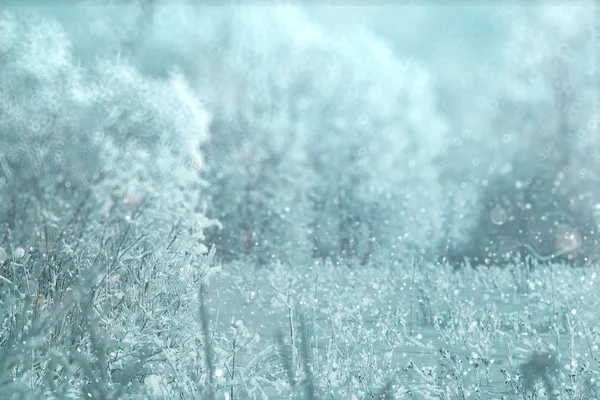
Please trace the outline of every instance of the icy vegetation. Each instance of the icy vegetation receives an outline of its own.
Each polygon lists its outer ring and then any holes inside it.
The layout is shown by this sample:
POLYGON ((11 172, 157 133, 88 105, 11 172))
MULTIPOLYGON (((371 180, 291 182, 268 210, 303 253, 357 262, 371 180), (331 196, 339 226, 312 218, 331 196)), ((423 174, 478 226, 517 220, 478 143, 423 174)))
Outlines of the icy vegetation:
MULTIPOLYGON (((441 88, 452 88, 451 73, 404 52, 366 23, 343 29, 307 6, 262 3, 228 5, 181 0, 84 0, 76 2, 0 2, 0 399, 460 399, 600 399, 600 244, 600 222, 597 43, 600 31, 600 6, 585 2, 526 6, 510 17, 496 7, 505 35, 495 65, 485 65, 489 86, 478 88, 477 110, 456 103, 448 114, 441 88)), ((469 65, 462 80, 479 67, 469 65)))

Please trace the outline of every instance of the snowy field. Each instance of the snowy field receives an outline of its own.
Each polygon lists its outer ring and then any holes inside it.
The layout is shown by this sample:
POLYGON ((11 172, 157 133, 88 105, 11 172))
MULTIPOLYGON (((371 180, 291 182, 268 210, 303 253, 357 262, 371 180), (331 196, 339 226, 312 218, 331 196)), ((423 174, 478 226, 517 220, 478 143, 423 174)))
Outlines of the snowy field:
POLYGON ((343 267, 322 267, 306 273, 279 267, 264 271, 248 271, 241 265, 214 277, 206 304, 217 332, 231 332, 216 339, 217 352, 224 357, 217 367, 224 375, 217 383, 223 396, 227 396, 235 355, 238 380, 234 393, 259 397, 264 392, 271 398, 306 398, 306 384, 291 388, 287 380, 284 357, 295 358, 291 368, 297 382, 305 382, 301 341, 308 341, 308 356, 316 398, 367 398, 384 393, 395 398, 437 399, 446 398, 506 399, 513 398, 595 398, 599 394, 597 385, 600 349, 598 269, 569 269, 562 266, 537 266, 526 274, 523 266, 454 271, 444 266, 417 266, 413 272, 409 265, 353 270, 343 267), (553 393, 547 396, 544 378, 551 382, 553 393), (233 352, 234 338, 241 349, 233 352), (283 347, 277 343, 279 334, 283 339, 283 347))

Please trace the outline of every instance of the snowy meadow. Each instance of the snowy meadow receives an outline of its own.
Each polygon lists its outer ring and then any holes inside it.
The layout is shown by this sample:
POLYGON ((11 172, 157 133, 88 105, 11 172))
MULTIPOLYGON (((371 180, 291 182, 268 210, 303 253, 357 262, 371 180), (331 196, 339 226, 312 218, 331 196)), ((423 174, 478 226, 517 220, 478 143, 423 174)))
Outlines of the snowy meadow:
POLYGON ((421 4, 335 5, 276 2, 218 4, 213 2, 136 0, 58 2, 0 0, 0 399, 524 399, 600 399, 600 155, 597 34, 600 27, 600 6, 591 1, 514 4, 421 4))

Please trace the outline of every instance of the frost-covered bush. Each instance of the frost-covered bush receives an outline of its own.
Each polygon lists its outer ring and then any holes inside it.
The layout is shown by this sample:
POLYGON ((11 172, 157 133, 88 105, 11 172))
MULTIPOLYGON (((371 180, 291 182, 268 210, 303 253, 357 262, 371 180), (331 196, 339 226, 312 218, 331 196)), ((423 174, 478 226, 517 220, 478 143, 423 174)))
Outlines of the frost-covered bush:
MULTIPOLYGON (((144 377, 156 372, 168 379, 179 376, 177 391, 184 393, 202 393, 208 376, 201 353, 203 332, 197 319, 198 290, 210 271, 203 229, 215 223, 202 213, 204 160, 200 147, 208 138, 210 116, 182 74, 174 71, 162 76, 149 76, 136 69, 132 52, 123 51, 120 43, 100 48, 96 54, 82 54, 82 43, 93 45, 95 36, 108 33, 92 29, 102 19, 86 18, 85 9, 74 5, 67 10, 78 18, 78 27, 63 25, 56 9, 21 6, 5 8, 0 14, 0 217, 2 221, 0 245, 7 256, 0 261, 2 326, 2 394, 8 396, 20 390, 42 398, 87 395, 104 399, 122 392, 144 393, 144 377), (180 358, 171 348, 186 352, 200 351, 196 358, 180 358)), ((135 5, 123 4, 119 11, 135 13, 135 5)))
MULTIPOLYGON (((117 55, 87 64, 72 55, 70 40, 57 22, 36 14, 28 15, 26 9, 13 14, 6 12, 3 17, 1 87, 3 144, 3 189, 20 199, 14 200, 7 194, 1 205, 12 212, 9 224, 15 225, 14 220, 28 201, 28 213, 54 213, 53 207, 47 207, 43 202, 57 202, 63 197, 84 193, 86 188, 93 186, 93 195, 97 203, 94 212, 98 216, 120 203, 134 206, 144 200, 152 203, 153 217, 166 220, 181 219, 182 223, 200 231, 207 221, 196 209, 200 204, 201 171, 204 163, 199 147, 208 137, 209 116, 181 75, 174 74, 166 80, 146 78, 117 55)), ((61 217, 49 215, 48 220, 61 217)))

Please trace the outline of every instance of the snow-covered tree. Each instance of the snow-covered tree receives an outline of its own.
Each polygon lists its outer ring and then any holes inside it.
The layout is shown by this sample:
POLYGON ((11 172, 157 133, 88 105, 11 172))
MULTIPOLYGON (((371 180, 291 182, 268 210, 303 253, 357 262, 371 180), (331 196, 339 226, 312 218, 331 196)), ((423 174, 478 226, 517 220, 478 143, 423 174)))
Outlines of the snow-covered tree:
POLYGON ((583 259, 597 257, 597 233, 593 213, 600 194, 597 190, 598 143, 597 116, 594 107, 598 85, 594 78, 597 61, 594 54, 594 15, 591 3, 565 3, 535 7, 515 21, 506 51, 505 63, 498 75, 500 81, 494 116, 490 121, 490 134, 486 136, 486 145, 480 148, 481 173, 476 173, 478 180, 486 179, 487 185, 480 193, 482 209, 470 252, 490 261, 519 253, 532 253, 538 256, 561 255, 583 259))
MULTIPOLYGON (((260 263, 300 261, 310 256, 308 233, 310 206, 303 182, 308 182, 304 154, 299 147, 303 136, 298 119, 293 92, 297 83, 282 71, 274 71, 279 61, 291 66, 291 59, 279 51, 292 42, 295 31, 284 25, 261 26, 268 14, 276 21, 269 7, 233 7, 196 4, 184 1, 173 3, 145 3, 127 16, 104 11, 93 32, 114 32, 100 36, 100 52, 120 45, 144 75, 162 77, 170 70, 177 67, 212 110, 211 140, 204 142, 207 165, 205 176, 210 184, 207 188, 207 213, 221 221, 223 228, 209 231, 209 241, 217 245, 219 256, 225 259, 248 258, 260 263)), ((84 55, 87 47, 82 45, 79 51, 84 55)), ((115 2, 112 9, 119 10, 119 5, 115 2)), ((86 10, 96 13, 93 7, 86 10)))
MULTIPOLYGON (((217 19, 213 9, 205 17, 218 27, 222 43, 218 52, 208 53, 208 42, 204 53, 210 67, 201 72, 203 92, 211 93, 210 100, 215 114, 212 140, 205 146, 209 164, 208 175, 212 204, 224 229, 212 232, 210 238, 216 242, 223 257, 248 258, 262 264, 274 262, 305 262, 310 258, 309 225, 311 210, 308 200, 308 184, 311 178, 302 146, 305 136, 299 92, 303 83, 298 74, 296 35, 301 33, 288 24, 296 15, 265 7, 257 7, 231 10, 217 19)), ((301 30, 301 23, 296 22, 301 30)))
POLYGON ((208 77, 220 76, 228 79, 203 79, 213 83, 214 101, 218 103, 212 141, 207 147, 212 163, 213 200, 225 230, 216 234, 223 248, 242 254, 254 251, 254 258, 289 260, 291 251, 320 258, 367 260, 375 253, 384 257, 405 255, 407 250, 430 251, 441 238, 441 211, 444 205, 435 164, 436 158, 444 144, 445 124, 436 113, 430 78, 417 64, 397 61, 385 43, 365 33, 340 38, 309 19, 296 7, 252 7, 234 11, 222 18, 221 45, 213 54, 213 70, 201 72, 208 77))
POLYGON ((316 256, 367 261, 371 255, 395 259, 416 252, 420 253, 432 250, 442 238, 442 211, 445 204, 436 165, 437 158, 443 148, 446 126, 436 111, 430 77, 418 65, 397 60, 385 43, 370 35, 363 34, 349 37, 344 41, 315 39, 313 52, 319 51, 320 57, 311 56, 314 62, 308 67, 313 78, 311 84, 319 102, 313 102, 309 120, 314 121, 308 148, 316 178, 313 193, 318 214, 313 225, 316 256))

